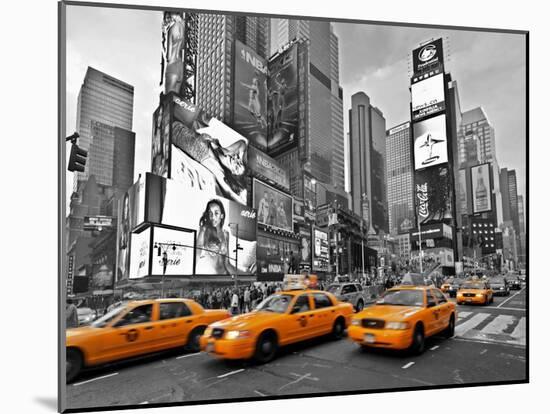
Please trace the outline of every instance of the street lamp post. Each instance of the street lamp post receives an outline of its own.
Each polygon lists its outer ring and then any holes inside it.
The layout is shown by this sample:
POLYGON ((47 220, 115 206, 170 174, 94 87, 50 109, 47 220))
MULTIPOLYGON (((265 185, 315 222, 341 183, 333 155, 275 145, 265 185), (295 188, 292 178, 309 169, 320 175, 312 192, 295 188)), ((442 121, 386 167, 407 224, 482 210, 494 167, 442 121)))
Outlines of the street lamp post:
POLYGON ((243 249, 239 244, 239 227, 238 223, 229 223, 229 226, 235 226, 236 246, 236 247, 233 251, 235 254, 235 262, 236 274, 234 275, 235 287, 236 289, 238 285, 238 251, 243 249))

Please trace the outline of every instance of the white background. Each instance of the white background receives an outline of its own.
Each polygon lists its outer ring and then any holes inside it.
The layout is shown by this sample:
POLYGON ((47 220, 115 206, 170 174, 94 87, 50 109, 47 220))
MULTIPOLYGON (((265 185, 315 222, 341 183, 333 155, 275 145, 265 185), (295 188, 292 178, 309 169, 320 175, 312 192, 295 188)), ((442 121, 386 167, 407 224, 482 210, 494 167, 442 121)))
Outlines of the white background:
MULTIPOLYGON (((55 0, 32 0, 23 2, 5 2, 2 12, 2 93, 3 145, 1 166, 2 194, 1 210, 4 221, 2 243, 3 308, 2 347, 2 412, 51 413, 56 412, 57 374, 57 140, 57 9, 55 0)), ((176 413, 196 411, 203 413, 237 412, 241 414, 284 412, 392 412, 423 413, 435 410, 451 413, 463 413, 466 405, 485 412, 514 413, 527 411, 544 412, 549 375, 548 274, 545 262, 549 245, 543 238, 547 232, 547 155, 550 151, 548 140, 548 42, 550 38, 547 8, 544 2, 529 0, 519 2, 466 0, 437 5, 399 0, 380 2, 360 2, 349 0, 334 2, 280 0, 273 2, 234 0, 229 4, 222 0, 147 0, 147 4, 181 6, 226 10, 264 12, 385 21, 516 29, 530 31, 530 154, 530 189, 528 208, 533 231, 530 235, 530 278, 531 282, 530 337, 530 384, 382 394, 215 405, 124 411, 139 413, 176 413)), ((128 4, 144 1, 116 1, 128 4)))
POLYGON ((445 115, 443 114, 432 118, 418 122, 413 124, 414 137, 414 148, 415 170, 431 167, 445 163, 448 161, 447 141, 446 130, 445 115), (424 165, 423 162, 430 157, 430 146, 421 146, 427 142, 427 134, 431 134, 432 139, 441 141, 433 144, 431 155, 432 157, 439 156, 433 162, 424 165))
POLYGON ((441 73, 411 85, 411 95, 413 112, 433 105, 444 101, 444 93, 443 74, 441 73))

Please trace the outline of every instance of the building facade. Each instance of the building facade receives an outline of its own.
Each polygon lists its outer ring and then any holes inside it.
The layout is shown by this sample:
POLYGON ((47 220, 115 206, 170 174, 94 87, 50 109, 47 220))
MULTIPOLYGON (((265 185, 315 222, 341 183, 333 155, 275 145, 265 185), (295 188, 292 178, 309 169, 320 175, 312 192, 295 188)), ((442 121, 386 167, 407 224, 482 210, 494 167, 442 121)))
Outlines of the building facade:
POLYGON ((377 108, 371 105, 369 97, 363 92, 358 92, 352 96, 352 104, 349 113, 350 148, 350 183, 352 206, 352 210, 366 220, 371 233, 388 232, 387 210, 386 175, 386 123, 382 112, 377 108))
MULTIPOLYGON (((80 136, 78 140, 78 146, 90 152, 92 143, 92 121, 100 122, 111 127, 118 127, 128 131, 132 131, 134 92, 134 87, 129 84, 88 66, 84 80, 78 95, 77 108, 76 129, 80 136)), ((89 154, 84 172, 75 172, 73 191, 77 191, 79 184, 86 180, 90 174, 90 165, 91 155, 89 154)), ((102 156, 96 149, 96 161, 100 160, 102 156)))
POLYGON ((411 133, 410 122, 406 122, 392 128, 387 131, 386 151, 386 171, 387 183, 388 215, 389 233, 393 235, 407 233, 414 225, 414 198, 413 191, 414 183, 412 159, 411 147, 410 143, 412 138, 411 133))

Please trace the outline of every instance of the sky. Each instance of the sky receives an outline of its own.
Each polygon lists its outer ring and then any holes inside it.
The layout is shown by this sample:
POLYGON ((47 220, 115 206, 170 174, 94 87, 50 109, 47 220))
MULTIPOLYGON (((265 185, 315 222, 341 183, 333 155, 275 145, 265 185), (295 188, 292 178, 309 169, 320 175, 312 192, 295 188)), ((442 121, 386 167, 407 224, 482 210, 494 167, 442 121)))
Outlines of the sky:
MULTIPOLYGON (((433 38, 443 37, 446 59, 445 68, 457 82, 462 112, 481 106, 495 130, 498 161, 500 168, 516 169, 519 194, 525 194, 526 160, 526 83, 526 54, 524 37, 520 35, 471 31, 399 27, 386 25, 334 23, 334 31, 339 40, 340 82, 344 92, 344 128, 347 133, 347 114, 353 93, 364 91, 371 99, 371 104, 383 111, 388 129, 409 119, 411 53, 420 43, 433 38)), ((157 11, 124 10, 98 7, 67 6, 67 65, 66 127, 68 135, 75 131, 77 98, 87 67, 91 66, 134 86, 134 105, 133 130, 136 134, 135 175, 150 170, 151 125, 152 114, 158 103, 160 74, 162 13, 157 11)), ((67 189, 72 188, 72 175, 67 176, 67 189)))

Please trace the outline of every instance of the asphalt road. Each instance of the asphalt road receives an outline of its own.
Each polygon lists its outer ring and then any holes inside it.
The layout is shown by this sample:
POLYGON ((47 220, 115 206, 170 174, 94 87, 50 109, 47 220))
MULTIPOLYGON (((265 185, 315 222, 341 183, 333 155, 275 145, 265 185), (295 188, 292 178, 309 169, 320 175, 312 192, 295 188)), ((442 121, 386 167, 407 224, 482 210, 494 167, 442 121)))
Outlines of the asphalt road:
POLYGON ((327 337, 283 348, 276 359, 269 364, 257 365, 247 362, 225 362, 204 353, 167 352, 86 371, 73 383, 67 385, 67 408, 78 408, 193 401, 213 402, 217 399, 238 398, 258 398, 276 395, 311 394, 344 391, 364 391, 394 388, 527 380, 526 347, 526 295, 524 290, 512 291, 510 297, 497 297, 491 306, 459 306, 455 338, 449 339, 435 337, 428 340, 424 354, 414 357, 401 353, 373 350, 365 352, 346 338, 335 342, 327 337))

